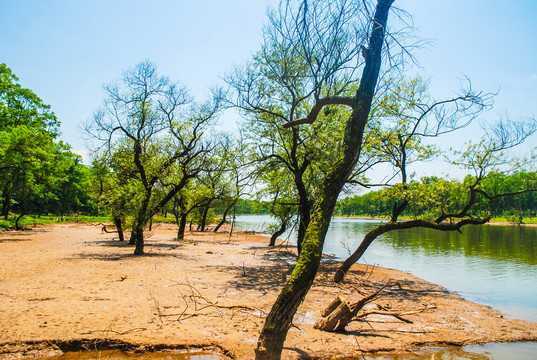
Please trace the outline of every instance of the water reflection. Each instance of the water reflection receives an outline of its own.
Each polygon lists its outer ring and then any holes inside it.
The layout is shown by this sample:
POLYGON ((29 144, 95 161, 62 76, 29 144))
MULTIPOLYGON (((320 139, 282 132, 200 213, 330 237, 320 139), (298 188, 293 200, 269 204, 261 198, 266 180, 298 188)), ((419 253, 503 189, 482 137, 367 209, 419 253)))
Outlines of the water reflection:
POLYGON ((424 359, 447 360, 487 360, 492 359, 497 360, 530 359, 534 359, 537 352, 537 343, 515 343, 505 344, 472 345, 461 347, 423 347, 408 351, 396 354, 374 354, 362 356, 356 359, 365 360, 419 360, 424 359))

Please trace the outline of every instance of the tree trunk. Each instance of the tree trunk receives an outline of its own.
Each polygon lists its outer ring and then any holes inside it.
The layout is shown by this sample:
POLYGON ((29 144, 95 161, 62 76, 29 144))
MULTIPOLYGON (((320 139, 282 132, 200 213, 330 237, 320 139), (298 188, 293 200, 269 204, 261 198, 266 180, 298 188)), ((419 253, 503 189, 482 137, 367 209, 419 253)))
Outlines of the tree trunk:
POLYGON ((209 205, 204 208, 202 217, 201 222, 198 226, 198 231, 204 232, 205 230, 206 225, 206 221, 208 214, 210 206, 209 205))
POLYGON ((136 230, 133 223, 133 226, 131 232, 129 241, 129 245, 135 245, 136 243, 136 236, 137 238, 136 230))
POLYGON ((114 217, 114 221, 116 228, 118 232, 119 241, 124 241, 124 235, 122 225, 122 221, 120 217, 114 217))
POLYGON ((364 131, 368 118, 381 64, 381 53, 384 40, 384 34, 389 10, 393 0, 378 0, 369 41, 369 49, 364 50, 366 59, 362 77, 355 98, 352 115, 347 121, 341 149, 342 153, 332 166, 325 178, 311 213, 311 219, 306 231, 297 263, 287 283, 278 297, 266 319, 255 350, 257 360, 266 359, 280 359, 285 339, 293 318, 298 307, 303 301, 313 282, 321 260, 324 241, 338 196, 358 160, 361 150, 364 131))
POLYGON ((286 231, 287 225, 287 221, 283 221, 280 228, 272 235, 269 244, 269 246, 275 246, 276 239, 286 231))
POLYGON ((144 253, 144 243, 143 232, 143 228, 139 228, 141 229, 137 229, 136 233, 135 242, 135 246, 134 255, 143 255, 144 253))
POLYGON ((187 221, 187 214, 181 214, 180 216, 180 220, 178 226, 177 240, 180 241, 184 239, 185 230, 187 221))
POLYGON ((323 319, 322 319, 315 323, 314 328, 330 332, 344 331, 347 325, 357 316, 359 311, 362 310, 365 305, 377 298, 380 293, 389 283, 388 282, 378 290, 368 296, 366 296, 357 302, 350 304, 346 301, 338 297, 333 301, 329 305, 322 313, 323 319))
MULTIPOLYGON (((135 235, 134 241, 135 245, 134 255, 144 255, 144 243, 143 234, 144 226, 150 218, 148 219, 147 212, 152 191, 150 187, 145 190, 144 197, 140 206, 137 216, 135 218, 133 228, 133 232, 135 235)), ((131 232, 131 242, 133 241, 131 232)))
POLYGON ((338 297, 339 302, 336 308, 327 315, 322 319, 315 323, 314 328, 325 331, 332 332, 342 331, 346 329, 345 328, 351 321, 354 316, 352 309, 346 301, 342 300, 338 297))
POLYGON ((301 204, 299 207, 299 213, 298 220, 299 220, 297 236, 297 251, 299 255, 302 248, 302 245, 306 231, 307 227, 308 227, 311 220, 311 207, 308 202, 307 204, 301 204))
POLYGON ((225 210, 223 214, 222 219, 215 228, 214 231, 214 232, 218 232, 219 228, 224 224, 225 224, 228 212, 234 207, 238 199, 235 199, 225 210))
POLYGON ((278 297, 266 319, 257 344, 256 353, 256 359, 280 359, 283 345, 296 310, 303 301, 313 282, 320 263, 325 236, 329 226, 330 220, 337 198, 337 194, 332 187, 325 190, 326 196, 317 202, 314 213, 304 239, 303 246, 296 265, 286 285, 278 297))
POLYGON ((26 212, 24 211, 16 218, 15 225, 15 230, 21 230, 22 228, 19 224, 20 219, 25 215, 26 215, 26 212))
POLYGON ((396 228, 397 223, 393 223, 389 222, 378 226, 366 234, 364 238, 358 247, 338 268, 334 276, 334 281, 337 283, 341 282, 352 265, 358 261, 368 248, 375 239, 379 236, 396 228))

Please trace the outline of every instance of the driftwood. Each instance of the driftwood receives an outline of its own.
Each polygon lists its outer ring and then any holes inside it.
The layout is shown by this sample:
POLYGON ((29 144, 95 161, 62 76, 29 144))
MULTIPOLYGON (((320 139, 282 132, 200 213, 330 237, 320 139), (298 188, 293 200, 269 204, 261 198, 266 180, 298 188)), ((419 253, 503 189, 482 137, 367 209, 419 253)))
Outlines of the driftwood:
POLYGON ((415 310, 402 312, 384 308, 379 305, 377 310, 372 310, 360 312, 366 304, 370 303, 378 297, 380 293, 389 283, 387 283, 372 294, 364 297, 356 303, 350 303, 345 300, 338 297, 329 304, 321 314, 322 318, 314 326, 314 328, 330 332, 344 331, 347 325, 352 321, 357 319, 361 319, 373 314, 391 316, 408 324, 413 322, 403 316, 410 315, 425 311, 431 308, 426 308, 415 310))

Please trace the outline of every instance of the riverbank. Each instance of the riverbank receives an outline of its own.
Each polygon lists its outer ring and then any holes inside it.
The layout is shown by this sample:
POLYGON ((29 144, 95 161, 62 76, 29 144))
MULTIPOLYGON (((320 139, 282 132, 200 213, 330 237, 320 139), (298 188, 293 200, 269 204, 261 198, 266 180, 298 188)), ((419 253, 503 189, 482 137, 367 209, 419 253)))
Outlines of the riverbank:
MULTIPOLYGON (((524 222, 519 224, 511 222, 506 221, 502 218, 500 219, 496 219, 492 218, 490 222, 483 224, 486 225, 513 226, 524 226, 537 227, 537 218, 534 218, 528 221, 535 221, 533 222, 524 222)), ((368 216, 348 215, 350 216, 342 215, 336 215, 335 218, 339 218, 360 219, 364 220, 383 221, 388 221, 391 219, 387 217, 376 217, 368 216)), ((402 218, 398 218, 402 221, 409 220, 413 219, 407 218, 402 218)))
MULTIPOLYGON (((46 225, 31 231, 0 233, 0 250, 3 260, 0 264, 0 344, 0 358, 20 358, 26 352, 46 353, 54 349, 53 341, 72 342, 76 340, 97 341, 122 341, 148 348, 163 344, 173 347, 189 346, 216 349, 238 359, 251 359, 264 316, 269 310, 292 268, 295 257, 293 248, 268 248, 266 237, 245 233, 229 235, 225 233, 190 233, 185 242, 174 241, 175 225, 157 224, 147 238, 146 257, 133 257, 131 247, 117 241, 115 234, 101 232, 101 227, 81 224, 46 225)), ((354 267, 345 284, 337 286, 330 281, 336 264, 324 263, 312 289, 300 308, 286 342, 285 358, 294 359, 302 357, 323 358, 351 356, 370 351, 389 350, 399 351, 423 344, 464 344, 537 340, 537 324, 504 318, 500 313, 488 307, 468 302, 440 287, 403 272, 360 265, 354 267), (365 322, 352 322, 346 333, 325 333, 312 328, 325 306, 338 295, 355 301, 361 297, 354 288, 357 282, 365 293, 372 293, 389 279, 394 285, 385 289, 377 304, 401 312, 420 310, 425 311, 404 316, 413 323, 406 323, 389 316, 370 315, 365 322)))

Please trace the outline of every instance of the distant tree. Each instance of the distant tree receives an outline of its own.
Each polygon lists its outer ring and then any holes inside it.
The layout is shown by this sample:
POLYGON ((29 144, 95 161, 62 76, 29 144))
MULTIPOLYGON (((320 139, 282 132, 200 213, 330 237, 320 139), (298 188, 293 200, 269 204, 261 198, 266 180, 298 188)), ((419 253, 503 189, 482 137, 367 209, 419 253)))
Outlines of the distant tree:
POLYGON ((252 157, 248 146, 244 140, 241 132, 239 135, 233 138, 229 136, 223 136, 222 146, 227 149, 224 153, 226 155, 226 166, 227 170, 225 176, 225 180, 227 183, 226 190, 219 199, 219 204, 222 210, 220 222, 215 227, 214 232, 217 232, 227 221, 227 217, 231 210, 235 215, 235 208, 237 203, 241 197, 246 195, 250 192, 258 177, 258 173, 252 167, 252 157))
POLYGON ((97 111, 87 126, 87 132, 100 141, 101 148, 110 156, 120 150, 125 152, 127 161, 122 165, 139 184, 141 190, 132 227, 131 240, 136 244, 134 255, 142 255, 144 246, 143 232, 145 224, 182 189, 197 175, 197 162, 210 150, 203 141, 208 127, 213 121, 220 107, 218 99, 202 105, 195 104, 183 87, 158 74, 156 67, 148 61, 144 61, 125 73, 121 81, 105 86, 106 97, 103 107, 97 111))

